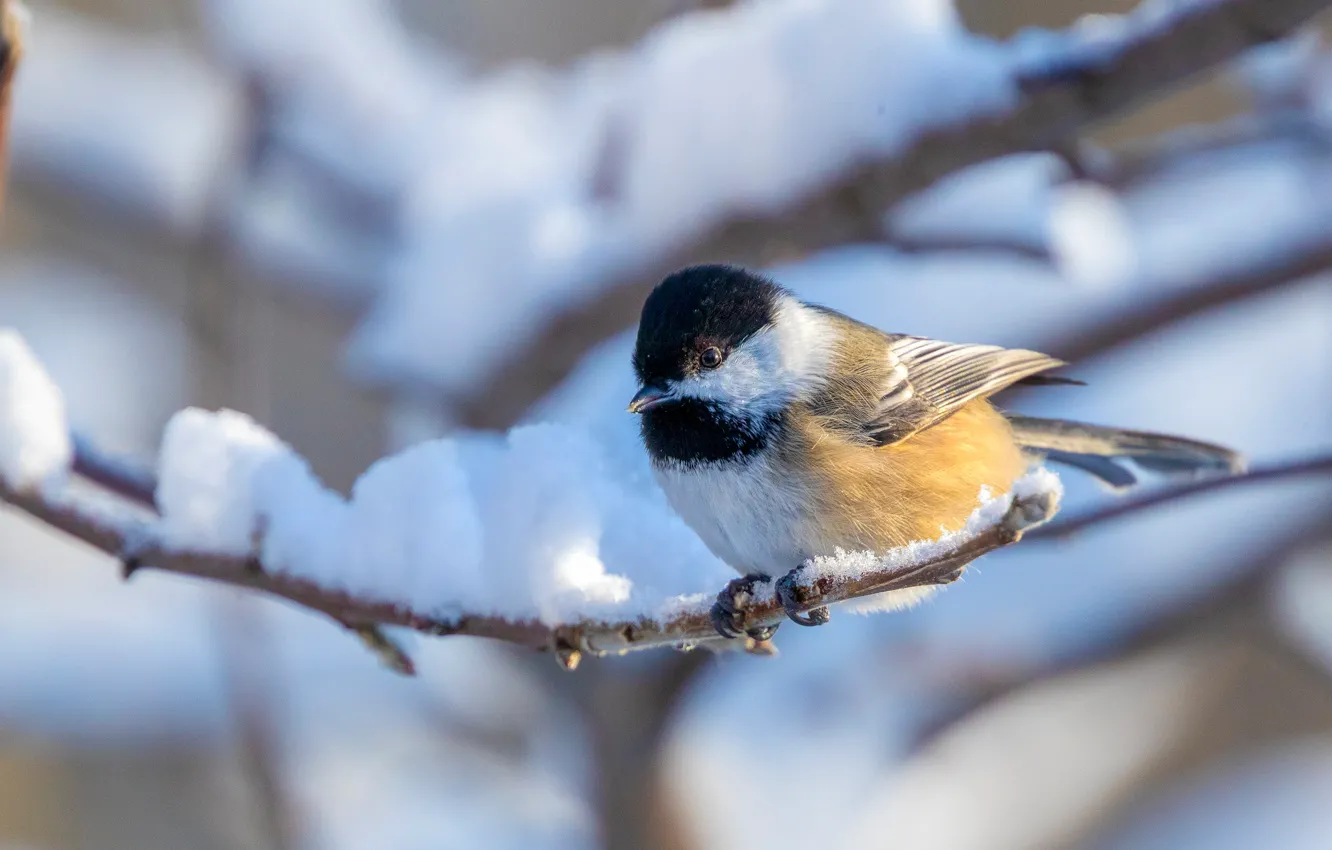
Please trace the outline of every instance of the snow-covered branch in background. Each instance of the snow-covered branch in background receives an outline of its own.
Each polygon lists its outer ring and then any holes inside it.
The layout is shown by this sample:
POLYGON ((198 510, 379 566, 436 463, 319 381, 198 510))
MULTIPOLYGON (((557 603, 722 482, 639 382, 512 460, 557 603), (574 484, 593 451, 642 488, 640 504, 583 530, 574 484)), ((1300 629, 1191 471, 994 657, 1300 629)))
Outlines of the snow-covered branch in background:
MULTIPOLYGON (((323 487, 296 452, 240 413, 185 410, 171 419, 164 437, 157 480, 99 457, 85 442, 71 443, 59 392, 16 333, 0 331, 0 497, 23 511, 122 560, 128 575, 143 566, 260 590, 320 612, 354 630, 405 671, 411 664, 379 628, 397 625, 436 635, 480 635, 554 651, 570 667, 583 655, 717 640, 708 614, 715 594, 732 575, 670 511, 659 492, 640 474, 613 465, 586 434, 565 426, 544 425, 515 430, 504 438, 479 435, 424 443, 378 462, 360 478, 348 499, 323 487), (79 481, 95 482, 121 498, 115 502, 92 498, 79 481)), ((997 498, 978 495, 978 508, 964 530, 886 553, 838 553, 805 565, 791 585, 806 610, 894 589, 951 582, 974 558, 1011 543, 1055 514, 1061 489, 1057 477, 1038 467, 997 498)), ((769 584, 744 609, 747 628, 776 624, 786 616, 769 584)))
MULTIPOLYGON (((209 155, 195 130, 173 151, 192 151, 193 182, 174 170, 165 193, 190 210, 218 209, 236 247, 287 268, 304 264, 330 279, 363 272, 362 293, 375 293, 373 308, 352 344, 352 362, 361 376, 438 391, 459 405, 461 422, 506 426, 554 384, 599 340, 632 324, 645 290, 664 272, 702 258, 757 264, 855 242, 957 247, 958 239, 929 240, 883 228, 884 216, 899 200, 969 166, 1017 152, 1066 148, 1087 127, 1268 40, 1291 33, 1331 0, 1149 0, 1129 16, 1103 17, 1061 33, 1029 32, 1002 44, 967 33, 945 0, 784 0, 688 14, 663 24, 630 51, 593 56, 559 73, 526 67, 471 81, 404 31, 384 1, 214 0, 208 5, 220 49, 251 96, 193 98, 208 114, 135 121, 135 127, 186 124, 248 151, 209 155), (247 132, 242 102, 249 103, 256 132, 247 132), (202 194, 191 202, 179 190, 189 182, 202 194), (219 168, 250 169, 219 182, 219 168), (223 203, 205 197, 227 183, 223 203)), ((32 117, 18 124, 17 148, 35 163, 51 163, 55 131, 51 116, 80 89, 60 74, 68 64, 52 48, 33 75, 32 117)), ((99 124, 95 141, 105 156, 135 150, 131 140, 99 124)), ((217 93, 217 72, 162 74, 156 77, 199 80, 200 91, 217 93)), ((998 248, 1042 259, 1049 246, 999 241, 998 248)), ((85 110, 65 109, 66 121, 81 121, 85 110)), ((106 167, 107 174, 138 174, 135 169, 106 167)))
MULTIPOLYGON (((1061 33, 1032 33, 1002 45, 966 34, 947 2, 908 3, 755 4, 669 23, 624 62, 645 69, 647 83, 606 126, 598 151, 614 151, 613 178, 598 177, 603 189, 588 190, 588 159, 559 163, 548 198, 494 199, 466 208, 495 210, 481 221, 441 214, 449 205, 421 205, 417 247, 375 306, 352 349, 354 361, 381 379, 423 381, 462 401, 466 421, 494 424, 512 421, 532 398, 506 403, 504 388, 532 389, 536 361, 538 395, 561 377, 601 334, 632 325, 644 293, 665 273, 693 261, 719 259, 753 265, 884 236, 883 215, 893 204, 960 169, 1005 155, 1065 146, 1082 130, 1250 47, 1287 33, 1329 4, 1315 0, 1216 0, 1193 3, 1146 2, 1134 14, 1061 33), (472 303, 476 282, 501 269, 507 298, 526 287, 533 297, 513 301, 490 323, 472 303), (554 256, 540 256, 551 232, 565 233, 554 256)), ((443 183, 446 200, 458 197, 443 183)))

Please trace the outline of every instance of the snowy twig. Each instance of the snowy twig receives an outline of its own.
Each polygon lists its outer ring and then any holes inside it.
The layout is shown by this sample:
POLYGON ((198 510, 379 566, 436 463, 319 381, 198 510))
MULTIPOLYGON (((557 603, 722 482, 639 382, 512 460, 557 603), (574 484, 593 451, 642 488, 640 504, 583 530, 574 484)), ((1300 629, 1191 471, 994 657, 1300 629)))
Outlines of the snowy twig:
POLYGON ((964 116, 954 125, 923 135, 906 149, 887 158, 848 164, 832 181, 782 210, 739 213, 704 237, 646 265, 639 274, 604 289, 601 295, 555 314, 541 333, 512 350, 475 395, 459 402, 463 421, 476 427, 506 426, 569 373, 591 346, 634 322, 647 292, 664 275, 689 263, 717 260, 758 266, 850 243, 882 241, 882 215, 896 202, 963 168, 1014 153, 1065 147, 1079 132, 1250 48, 1285 36, 1327 7, 1332 0, 1216 0, 1183 5, 1167 26, 1142 28, 1109 56, 1095 45, 1056 64, 1034 69, 1022 79, 1023 97, 1011 111, 998 116, 964 116))
MULTIPOLYGON (((537 649, 554 649, 564 666, 575 667, 583 654, 599 655, 653 647, 691 645, 717 639, 706 602, 685 609, 663 622, 642 618, 617 622, 590 621, 552 627, 534 620, 508 620, 491 616, 431 617, 391 603, 368 601, 306 581, 267 571, 258 558, 167 550, 154 540, 148 524, 88 505, 68 491, 53 496, 41 487, 13 488, 0 484, 0 498, 41 521, 122 560, 127 576, 146 567, 261 591, 322 613, 359 633, 397 671, 411 673, 410 659, 384 636, 379 626, 401 626, 434 635, 466 635, 494 638, 537 649)), ((1018 540, 1025 530, 1048 520, 1054 514, 1056 497, 1046 491, 1017 499, 999 520, 938 557, 843 578, 821 576, 797 581, 794 585, 801 606, 808 609, 893 590, 951 582, 970 561, 1018 540)), ((785 615, 773 593, 761 594, 744 613, 744 628, 780 623, 785 615)), ((150 476, 121 469, 120 477, 140 482, 150 481, 150 476)), ((100 469, 102 461, 75 461, 75 469, 100 469)), ((87 441, 78 441, 78 452, 88 452, 87 441)))
MULTIPOLYGON (((74 473, 140 508, 155 510, 155 498, 156 482, 151 474, 125 459, 117 458, 103 452, 85 437, 75 434, 72 439, 75 449, 72 466, 74 473)), ((330 614, 359 638, 366 647, 388 667, 409 676, 415 672, 414 664, 407 653, 374 624, 354 624, 330 614)), ((136 561, 126 561, 125 570, 127 579, 141 564, 136 561)))
POLYGON ((1032 539, 1050 539, 1065 538, 1090 527, 1174 501, 1220 490, 1286 478, 1297 478, 1332 474, 1332 454, 1258 468, 1240 475, 1212 478, 1153 493, 1131 500, 1115 502, 1106 507, 1053 522, 1032 532, 1032 539))
MULTIPOLYGON (((1 477, 0 498, 51 526, 72 535, 123 561, 126 577, 146 567, 265 592, 319 612, 356 633, 389 667, 406 674, 413 672, 411 658, 384 633, 383 626, 405 627, 433 635, 466 635, 495 638, 533 648, 553 650, 566 667, 575 667, 584 654, 598 655, 652 647, 691 645, 718 640, 709 615, 711 600, 704 595, 681 597, 667 607, 601 617, 575 612, 563 618, 543 619, 525 614, 479 615, 465 602, 445 615, 426 613, 406 597, 378 596, 378 589, 364 586, 359 595, 339 588, 335 564, 327 578, 302 578, 264 560, 264 537, 271 527, 260 518, 249 542, 238 549, 195 551, 179 547, 156 518, 144 518, 162 491, 154 477, 122 461, 112 461, 92 449, 87 440, 73 440, 72 450, 28 445, 26 451, 10 452, 10 469, 1 477), (60 469, 72 470, 120 495, 137 510, 112 510, 59 480, 60 469)), ((787 600, 803 611, 896 590, 952 582, 975 558, 1019 540, 1026 531, 1051 520, 1058 506, 1059 482, 1040 469, 1022 478, 1002 501, 985 502, 960 533, 867 558, 816 559, 781 581, 787 600)), ((1287 475, 1327 471, 1332 459, 1321 459, 1299 467, 1262 470, 1244 478, 1206 482, 1157 495, 1125 509, 1111 509, 1076 524, 1077 528, 1114 518, 1126 512, 1217 487, 1287 475)), ((782 622, 786 613, 771 583, 755 589, 739 616, 738 627, 752 629, 782 622)), ((9 384, 25 388, 28 408, 41 403, 42 375, 18 367, 25 355, 11 353, 9 384)), ((184 433, 209 421, 189 412, 164 447, 164 464, 184 433)), ((9 437, 23 450, 25 439, 38 439, 33 420, 14 420, 9 437)), ((191 442, 193 456, 210 451, 207 443, 191 442)), ((422 564, 423 569, 448 570, 449 564, 422 564)), ((48 405, 58 415, 58 396, 48 405)), ((28 369, 39 369, 34 360, 28 360, 28 369)))
MULTIPOLYGON (((665 646, 686 646, 716 640, 706 601, 684 609, 665 621, 641 618, 613 622, 590 620, 553 627, 534 620, 511 620, 490 616, 433 617, 416 613, 401 605, 362 599, 303 580, 271 572, 254 557, 170 551, 153 542, 146 525, 80 504, 74 496, 50 497, 38 489, 0 490, 1 498, 49 525, 123 560, 128 574, 147 567, 265 592, 319 612, 358 633, 392 669, 411 674, 411 660, 383 634, 381 626, 400 626, 433 635, 466 635, 499 639, 540 650, 553 649, 564 666, 575 667, 584 654, 600 655, 665 646)), ((1208 480, 1167 490, 1049 526, 1048 532, 1037 529, 1054 515, 1057 497, 1046 491, 1017 497, 997 521, 934 557, 845 576, 798 573, 790 586, 800 607, 805 610, 907 588, 950 583, 973 560, 1015 542, 1031 531, 1039 537, 1058 537, 1164 503, 1215 490, 1289 477, 1332 472, 1332 456, 1304 461, 1258 469, 1242 475, 1208 480)), ((780 623, 786 614, 770 588, 761 588, 742 614, 745 629, 780 623)), ((97 467, 85 461, 75 465, 79 468, 97 467)))

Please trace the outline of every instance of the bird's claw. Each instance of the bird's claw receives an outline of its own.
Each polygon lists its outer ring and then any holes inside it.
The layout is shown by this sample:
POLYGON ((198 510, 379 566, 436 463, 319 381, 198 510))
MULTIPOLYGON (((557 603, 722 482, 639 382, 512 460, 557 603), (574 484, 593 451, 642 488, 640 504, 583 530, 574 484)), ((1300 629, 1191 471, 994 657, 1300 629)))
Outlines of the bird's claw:
POLYGON ((802 626, 812 627, 824 625, 830 621, 830 612, 828 606, 823 606, 807 609, 806 601, 807 591, 799 582, 799 567, 778 580, 775 587, 776 595, 789 619, 802 626))
POLYGON ((769 640, 775 633, 779 624, 747 629, 743 628, 744 614, 749 602, 753 597, 756 584, 768 581, 766 576, 753 574, 730 581, 717 598, 710 611, 711 622, 718 634, 725 638, 732 639, 744 636, 760 642, 769 640))
POLYGON ((741 633, 733 624, 735 614, 726 607, 720 594, 718 599, 711 608, 710 615, 711 623, 718 634, 724 638, 731 639, 740 637, 741 633))
POLYGON ((776 624, 749 629, 745 632, 746 636, 756 642, 762 643, 770 640, 779 628, 780 623, 776 624))

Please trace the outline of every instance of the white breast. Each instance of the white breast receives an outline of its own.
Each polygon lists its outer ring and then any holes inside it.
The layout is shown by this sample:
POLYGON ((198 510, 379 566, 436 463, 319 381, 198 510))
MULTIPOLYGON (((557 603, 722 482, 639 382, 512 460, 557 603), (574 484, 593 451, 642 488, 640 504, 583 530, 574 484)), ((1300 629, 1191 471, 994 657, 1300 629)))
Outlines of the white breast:
MULTIPOLYGON (((716 556, 744 575, 757 574, 778 578, 814 556, 832 554, 818 549, 810 530, 815 519, 806 509, 811 502, 789 470, 782 470, 761 453, 750 460, 692 468, 655 466, 654 473, 672 505, 716 556)), ((854 601, 849 607, 861 613, 908 608, 933 595, 938 587, 918 587, 874 595, 854 601)))
POLYGON ((783 575, 814 554, 805 543, 809 538, 802 531, 808 524, 807 507, 811 501, 791 474, 778 468, 766 452, 744 460, 692 467, 673 466, 655 467, 654 472, 673 507, 714 553, 742 574, 783 575))

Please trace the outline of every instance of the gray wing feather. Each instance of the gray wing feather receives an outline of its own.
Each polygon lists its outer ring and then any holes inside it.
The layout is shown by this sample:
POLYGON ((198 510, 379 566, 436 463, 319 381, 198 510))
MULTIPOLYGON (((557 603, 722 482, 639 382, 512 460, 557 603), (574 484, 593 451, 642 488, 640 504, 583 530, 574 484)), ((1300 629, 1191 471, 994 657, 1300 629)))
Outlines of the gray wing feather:
POLYGON ((865 426, 870 438, 879 445, 891 445, 943 420, 971 401, 988 396, 1038 373, 1065 365, 1063 361, 1034 351, 973 344, 956 344, 909 336, 895 336, 889 345, 890 369, 878 408, 865 426))

